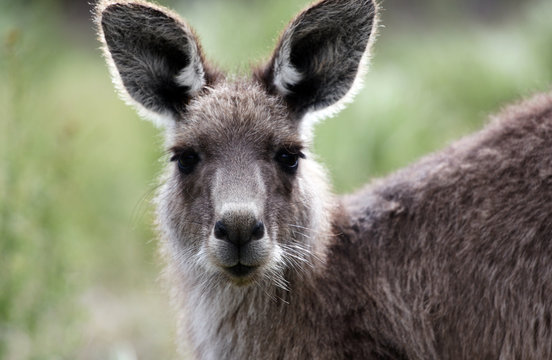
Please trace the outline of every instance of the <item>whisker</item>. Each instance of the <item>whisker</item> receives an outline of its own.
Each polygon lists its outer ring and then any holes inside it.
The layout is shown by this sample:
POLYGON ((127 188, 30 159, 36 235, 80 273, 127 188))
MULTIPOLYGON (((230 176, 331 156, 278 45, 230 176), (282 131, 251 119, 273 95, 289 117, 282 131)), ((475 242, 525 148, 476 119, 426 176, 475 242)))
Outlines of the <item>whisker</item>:
POLYGON ((288 226, 299 228, 307 230, 312 230, 312 229, 302 226, 294 224, 288 224, 288 226))
POLYGON ((144 215, 146 214, 149 209, 146 204, 151 202, 152 199, 155 192, 160 188, 162 184, 158 184, 153 186, 148 190, 144 193, 134 206, 131 212, 130 221, 130 225, 133 230, 139 222, 141 223, 144 215))
POLYGON ((312 238, 308 235, 298 231, 294 230, 292 230, 292 233, 295 234, 293 235, 298 234, 308 239, 312 238))

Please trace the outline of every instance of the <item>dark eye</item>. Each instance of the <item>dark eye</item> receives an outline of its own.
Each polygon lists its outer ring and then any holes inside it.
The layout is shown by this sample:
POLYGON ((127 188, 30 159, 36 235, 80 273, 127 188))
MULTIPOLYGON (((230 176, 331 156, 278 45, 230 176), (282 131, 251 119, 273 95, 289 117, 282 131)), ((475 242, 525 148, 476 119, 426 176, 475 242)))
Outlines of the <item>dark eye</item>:
POLYGON ((190 174, 194 170, 200 159, 198 154, 195 151, 190 150, 174 155, 171 159, 171 161, 177 161, 178 167, 180 171, 184 174, 190 174))
POLYGON ((299 158, 304 158, 305 156, 299 151, 294 151, 286 149, 281 149, 276 155, 275 159, 279 164, 282 169, 286 172, 290 174, 295 174, 297 171, 299 163, 299 158))

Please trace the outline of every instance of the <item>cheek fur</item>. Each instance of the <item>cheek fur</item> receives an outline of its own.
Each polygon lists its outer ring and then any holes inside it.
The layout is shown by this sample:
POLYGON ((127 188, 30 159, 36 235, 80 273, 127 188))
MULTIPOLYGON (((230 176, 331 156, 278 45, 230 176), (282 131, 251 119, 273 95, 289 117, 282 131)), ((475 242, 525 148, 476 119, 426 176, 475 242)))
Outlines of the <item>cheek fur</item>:
POLYGON ((300 171, 295 175, 289 175, 279 169, 277 164, 271 163, 263 169, 263 176, 267 179, 266 183, 267 187, 267 197, 265 201, 265 214, 267 225, 268 223, 270 233, 274 240, 282 244, 290 242, 293 237, 293 225, 298 225, 295 224, 301 201, 301 194, 295 187, 300 171))
POLYGON ((205 179, 208 178, 208 173, 199 168, 191 174, 184 175, 175 169, 170 180, 168 181, 167 186, 169 190, 169 195, 164 197, 165 206, 169 208, 170 218, 170 225, 173 231, 177 232, 178 240, 185 245, 192 243, 200 243, 209 236, 213 219, 213 209, 211 205, 211 197, 208 184, 205 179))

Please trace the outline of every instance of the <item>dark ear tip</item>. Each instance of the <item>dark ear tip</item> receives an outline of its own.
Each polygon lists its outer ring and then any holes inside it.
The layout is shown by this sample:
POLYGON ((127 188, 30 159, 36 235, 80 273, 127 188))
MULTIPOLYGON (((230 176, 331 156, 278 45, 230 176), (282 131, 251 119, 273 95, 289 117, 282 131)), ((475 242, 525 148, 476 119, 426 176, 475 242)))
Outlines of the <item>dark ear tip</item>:
POLYGON ((99 29, 106 31, 117 29, 123 29, 133 23, 139 23, 151 19, 159 19, 164 21, 167 19, 178 24, 183 24, 183 21, 174 13, 168 9, 154 4, 139 0, 100 0, 96 7, 96 16, 95 21, 99 29))
POLYGON ((361 5, 359 6, 366 15, 368 18, 373 19, 378 15, 379 11, 379 5, 377 0, 363 0, 361 5))
POLYGON ((121 9, 125 3, 118 2, 110 0, 101 0, 96 3, 94 10, 94 21, 98 27, 103 27, 106 21, 109 21, 110 16, 117 12, 117 9, 121 9))
POLYGON ((360 0, 362 1, 355 0, 351 0, 351 3, 356 3, 357 11, 363 13, 369 21, 373 22, 373 23, 377 22, 377 18, 380 11, 380 6, 378 0, 360 0))
MULTIPOLYGON (((377 10, 378 6, 378 1, 376 0, 361 0, 362 6, 366 8, 368 10, 372 12, 374 12, 377 10)), ((355 1, 359 1, 357 0, 353 0, 353 2, 355 1)))
POLYGON ((119 7, 125 3, 109 0, 100 0, 96 3, 95 8, 95 12, 97 16, 101 16, 105 14, 107 14, 112 10, 117 7, 119 7))
POLYGON ((128 0, 100 0, 95 7, 96 18, 100 20, 105 17, 127 15, 132 11, 136 11, 140 12, 153 10, 166 15, 164 16, 169 16, 169 9, 162 9, 158 6, 145 2, 137 0, 136 1, 128 0))
POLYGON ((378 4, 376 0, 366 0, 366 2, 367 2, 370 9, 374 11, 376 11, 378 7, 378 4))
POLYGON ((128 13, 128 11, 142 9, 151 9, 151 7, 139 2, 119 1, 111 1, 99 1, 97 8, 97 13, 102 17, 114 15, 122 15, 128 13))

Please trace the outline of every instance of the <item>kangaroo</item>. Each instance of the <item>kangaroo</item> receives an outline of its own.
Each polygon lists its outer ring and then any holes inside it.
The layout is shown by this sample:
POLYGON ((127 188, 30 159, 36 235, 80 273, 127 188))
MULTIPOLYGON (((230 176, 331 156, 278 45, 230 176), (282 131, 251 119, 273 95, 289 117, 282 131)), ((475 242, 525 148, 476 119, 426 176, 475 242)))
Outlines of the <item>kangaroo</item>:
POLYGON ((209 64, 192 29, 172 11, 140 0, 100 0, 95 22, 114 81, 124 99, 164 129, 167 164, 155 202, 161 249, 179 319, 178 345, 200 359, 552 359, 552 94, 543 94, 505 109, 482 130, 383 179, 375 180, 354 194, 339 196, 332 194, 325 171, 312 154, 313 126, 323 117, 336 113, 357 89, 376 32, 378 7, 372 0, 322 0, 305 9, 285 28, 270 59, 246 77, 229 77, 209 64))

